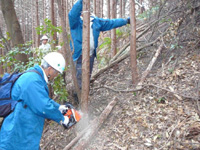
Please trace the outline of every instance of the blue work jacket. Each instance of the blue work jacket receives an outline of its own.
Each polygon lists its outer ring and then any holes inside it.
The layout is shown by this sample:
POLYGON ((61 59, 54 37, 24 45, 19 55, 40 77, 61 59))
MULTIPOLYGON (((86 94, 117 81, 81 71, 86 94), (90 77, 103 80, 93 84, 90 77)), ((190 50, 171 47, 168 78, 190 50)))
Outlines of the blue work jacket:
POLYGON ((0 150, 39 150, 39 145, 43 130, 44 123, 46 118, 56 121, 58 124, 61 120, 64 121, 64 117, 58 109, 60 105, 53 100, 49 98, 49 94, 47 84, 44 79, 44 75, 42 69, 37 65, 29 69, 34 69, 38 71, 43 77, 34 72, 28 72, 23 74, 15 83, 12 89, 12 99, 17 101, 20 100, 17 104, 14 110, 10 115, 6 117, 1 128, 0 135, 0 150))
MULTIPOLYGON (((82 54, 82 32, 83 20, 80 18, 82 10, 82 0, 78 0, 74 5, 70 11, 68 15, 69 17, 69 21, 71 34, 72 40, 70 43, 71 49, 73 52, 73 61, 76 61, 82 54), (73 50, 74 48, 74 52, 73 50)), ((93 17, 94 17, 92 22, 93 22, 92 26, 94 39, 95 49, 95 57, 96 55, 96 49, 98 46, 98 38, 101 31, 106 31, 110 30, 114 28, 120 27, 127 24, 127 19, 104 19, 92 16, 93 17)))

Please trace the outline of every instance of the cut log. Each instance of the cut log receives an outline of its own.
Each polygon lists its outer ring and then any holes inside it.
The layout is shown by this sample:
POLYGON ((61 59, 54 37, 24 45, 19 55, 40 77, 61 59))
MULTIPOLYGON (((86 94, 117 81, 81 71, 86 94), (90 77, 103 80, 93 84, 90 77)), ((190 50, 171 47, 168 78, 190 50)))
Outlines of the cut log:
POLYGON ((72 149, 79 150, 85 149, 89 142, 93 136, 95 134, 105 121, 112 110, 116 104, 118 100, 117 98, 114 98, 114 100, 110 102, 103 112, 101 113, 100 117, 95 119, 89 127, 88 127, 84 130, 75 138, 64 148, 64 150, 68 150, 76 143, 77 143, 74 148, 72 149), (79 141, 80 138, 80 142, 78 144, 77 142, 79 141))

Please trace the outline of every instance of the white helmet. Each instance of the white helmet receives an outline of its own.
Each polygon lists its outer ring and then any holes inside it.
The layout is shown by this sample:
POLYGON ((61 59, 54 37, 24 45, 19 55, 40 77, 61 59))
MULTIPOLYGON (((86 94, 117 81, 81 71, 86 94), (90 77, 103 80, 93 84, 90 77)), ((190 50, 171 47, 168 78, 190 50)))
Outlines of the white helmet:
POLYGON ((45 34, 41 39, 42 40, 46 40, 44 39, 48 40, 48 38, 45 34))
POLYGON ((56 70, 60 72, 60 73, 64 73, 63 72, 65 68, 65 60, 62 54, 57 52, 52 52, 48 53, 45 57, 44 55, 43 61, 44 60, 52 67, 56 70))

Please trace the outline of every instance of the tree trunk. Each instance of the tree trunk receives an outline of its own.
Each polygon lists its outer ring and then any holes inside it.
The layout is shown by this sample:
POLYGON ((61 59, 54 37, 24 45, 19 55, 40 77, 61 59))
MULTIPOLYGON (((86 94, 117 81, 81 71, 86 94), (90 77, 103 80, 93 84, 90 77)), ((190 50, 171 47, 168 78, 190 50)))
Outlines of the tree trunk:
MULTIPOLYGON (((3 70, 3 63, 0 63, 0 76, 4 73, 3 70)), ((3 50, 4 49, 0 48, 0 55, 3 56, 3 50)))
MULTIPOLYGON (((51 0, 51 21, 52 21, 52 24, 53 26, 56 26, 56 20, 55 20, 55 7, 54 7, 54 0, 51 0)), ((56 41, 56 38, 57 36, 56 36, 56 32, 54 32, 54 34, 52 38, 54 41, 56 41)), ((55 47, 55 44, 52 44, 52 48, 54 48, 55 47)), ((62 6, 62 5, 61 6, 62 6)), ((62 7, 61 7, 62 8, 62 7)))
MULTIPOLYGON (((7 28, 7 29, 10 34, 12 45, 13 46, 19 46, 19 44, 24 44, 24 40, 22 34, 22 30, 21 32, 19 21, 18 21, 12 0, 1 0, 1 7, 4 18, 7 28)), ((16 57, 16 59, 23 62, 27 62, 28 60, 26 55, 24 54, 18 54, 16 57)))
POLYGON ((90 71, 90 58, 89 54, 90 50, 90 12, 89 14, 90 8, 90 0, 83 0, 83 11, 88 13, 84 13, 83 16, 83 35, 82 56, 82 85, 81 102, 81 108, 83 112, 87 114, 88 112, 88 105, 89 89, 89 85, 90 81, 89 77, 90 71))
MULTIPOLYGON (((34 10, 34 8, 35 7, 31 7, 31 11, 32 17, 31 16, 32 20, 32 36, 33 44, 32 45, 35 49, 36 45, 35 43, 36 43, 34 39, 35 39, 35 35, 36 31, 35 30, 34 17, 34 12, 33 14, 34 10)), ((34 6, 34 0, 32 0, 32 5, 34 6)))
POLYGON ((103 14, 104 10, 103 12, 104 4, 104 0, 101 0, 101 18, 105 17, 104 16, 103 14))
POLYGON ((125 17, 126 7, 126 0, 123 0, 122 5, 122 17, 124 18, 125 17))
POLYGON ((136 85, 138 76, 137 71, 137 61, 136 46, 136 25, 135 10, 135 1, 133 0, 130 1, 130 7, 131 5, 130 10, 131 30, 130 50, 131 66, 132 73, 132 77, 133 85, 136 85))
MULTIPOLYGON (((111 46, 111 57, 114 57, 115 56, 117 52, 116 43, 116 29, 112 29, 114 30, 111 30, 111 37, 112 41, 111 46)), ((111 14, 112 12, 111 18, 112 16, 112 19, 116 18, 116 5, 117 1, 115 0, 111 0, 112 4, 111 2, 112 9, 111 14)))
POLYGON ((120 0, 119 6, 120 8, 120 13, 119 18, 122 18, 122 0, 120 0))
POLYGON ((96 1, 98 0, 93 0, 93 6, 94 10, 93 11, 95 15, 97 15, 96 10, 97 6, 96 8, 96 1))
POLYGON ((107 0, 107 18, 110 19, 110 0, 107 0))
POLYGON ((96 0, 96 15, 97 17, 101 17, 100 4, 100 0, 96 0))
MULTIPOLYGON (((39 25, 39 17, 38 4, 38 0, 35 1, 36 13, 36 27, 40 26, 39 25)), ((40 43, 40 34, 36 34, 36 47, 39 47, 40 43)))
MULTIPOLYGON (((74 63, 72 58, 72 54, 70 49, 70 45, 68 41, 69 41, 68 34, 66 28, 66 22, 64 22, 64 18, 62 9, 58 9, 59 15, 61 19, 61 25, 63 30, 62 35, 64 40, 65 38, 64 43, 64 51, 63 53, 67 63, 68 65, 70 62, 70 67, 72 78, 75 88, 75 89, 77 93, 79 101, 81 98, 81 94, 78 84, 76 76, 76 71, 74 63)), ((61 2, 61 0, 57 0, 58 8, 61 8, 62 7, 61 2)), ((68 66, 67 64, 66 66, 68 66)))

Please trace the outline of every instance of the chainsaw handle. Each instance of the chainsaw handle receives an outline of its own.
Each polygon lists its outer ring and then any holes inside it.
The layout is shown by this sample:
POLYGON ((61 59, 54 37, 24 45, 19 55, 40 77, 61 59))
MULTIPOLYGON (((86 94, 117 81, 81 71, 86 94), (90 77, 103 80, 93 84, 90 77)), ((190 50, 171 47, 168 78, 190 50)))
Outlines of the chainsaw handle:
POLYGON ((65 105, 67 107, 70 109, 73 109, 74 107, 70 102, 66 102, 65 105))

